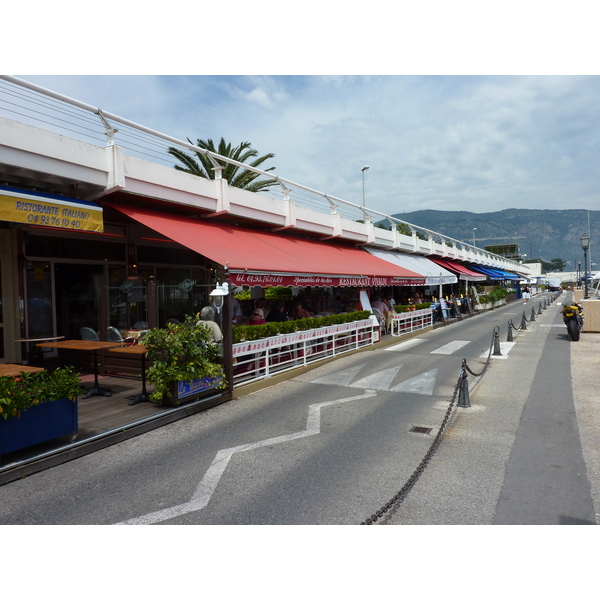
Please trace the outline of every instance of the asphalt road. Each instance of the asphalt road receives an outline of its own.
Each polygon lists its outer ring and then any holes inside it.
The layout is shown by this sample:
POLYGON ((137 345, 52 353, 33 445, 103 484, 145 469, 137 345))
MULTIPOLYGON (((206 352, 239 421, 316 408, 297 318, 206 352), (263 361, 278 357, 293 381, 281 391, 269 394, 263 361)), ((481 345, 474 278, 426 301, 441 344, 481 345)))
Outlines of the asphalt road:
POLYGON ((519 326, 524 308, 528 317, 538 298, 528 307, 515 304, 375 350, 346 356, 291 379, 101 451, 0 487, 0 524, 358 524, 370 516, 401 489, 431 445, 456 386, 463 357, 473 371, 480 372, 489 352, 494 326, 499 326, 503 357, 493 357, 484 378, 470 378, 472 407, 455 410, 447 433, 429 465, 404 501, 388 512, 377 524, 579 523, 596 522, 573 410, 573 397, 567 394, 570 383, 569 344, 561 327, 550 327, 557 321, 558 307, 551 307, 515 337, 514 344, 505 344, 508 318, 519 326), (414 427, 431 429, 430 433, 411 432, 414 427), (549 463, 538 473, 539 460, 549 463))

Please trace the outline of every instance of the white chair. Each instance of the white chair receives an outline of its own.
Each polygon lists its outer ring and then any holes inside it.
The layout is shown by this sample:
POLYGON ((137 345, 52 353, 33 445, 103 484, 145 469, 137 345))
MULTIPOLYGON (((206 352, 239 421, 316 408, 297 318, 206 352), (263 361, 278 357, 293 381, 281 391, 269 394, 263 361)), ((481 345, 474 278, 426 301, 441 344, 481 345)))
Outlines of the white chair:
POLYGON ((82 340, 91 341, 99 341, 99 337, 95 330, 89 327, 83 327, 80 329, 80 333, 82 340))
POLYGON ((380 328, 382 332, 386 332, 386 327, 385 318, 384 316, 379 309, 371 307, 373 308, 371 309, 379 324, 380 328))

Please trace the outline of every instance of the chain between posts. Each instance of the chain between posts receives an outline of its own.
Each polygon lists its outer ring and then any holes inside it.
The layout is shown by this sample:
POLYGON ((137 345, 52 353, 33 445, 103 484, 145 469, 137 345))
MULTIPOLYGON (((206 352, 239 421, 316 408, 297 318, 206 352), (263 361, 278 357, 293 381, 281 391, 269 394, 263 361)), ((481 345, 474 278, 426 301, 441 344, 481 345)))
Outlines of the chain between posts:
POLYGON ((456 407, 456 399, 462 379, 462 372, 455 386, 452 398, 435 438, 427 452, 411 476, 399 492, 377 511, 364 521, 359 524, 364 525, 370 525, 374 523, 395 505, 401 501, 408 493, 412 488, 419 478, 435 452, 447 427, 448 421, 453 411, 456 407))
POLYGON ((408 493, 417 481, 432 457, 439 444, 444 433, 453 410, 457 406, 469 408, 470 404, 468 398, 468 385, 466 394, 462 391, 459 399, 459 403, 455 403, 460 390, 466 386, 466 372, 469 372, 472 376, 478 377, 484 374, 490 362, 491 355, 498 335, 499 327, 495 326, 494 332, 487 359, 483 369, 479 374, 473 372, 467 364, 466 359, 463 360, 460 373, 448 408, 434 440, 429 449, 420 463, 411 476, 399 492, 377 511, 364 521, 359 524, 364 525, 370 525, 374 523, 395 505, 399 503, 408 493))

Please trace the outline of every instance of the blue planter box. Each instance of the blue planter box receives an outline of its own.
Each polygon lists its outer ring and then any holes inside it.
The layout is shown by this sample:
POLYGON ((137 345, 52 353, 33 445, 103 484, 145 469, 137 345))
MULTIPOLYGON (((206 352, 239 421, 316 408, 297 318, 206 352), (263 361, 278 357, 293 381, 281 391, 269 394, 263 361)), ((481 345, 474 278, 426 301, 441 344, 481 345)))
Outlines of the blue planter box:
POLYGON ((216 388, 223 383, 222 377, 216 377, 214 378, 206 378, 188 381, 183 381, 171 382, 171 386, 170 391, 173 397, 165 399, 168 404, 177 405, 197 399, 202 396, 207 392, 216 388))
POLYGON ((12 417, 7 420, 0 419, 0 454, 8 453, 51 440, 55 438, 70 434, 74 437, 78 431, 78 408, 77 401, 74 402, 66 398, 36 405, 21 413, 20 418, 12 417))

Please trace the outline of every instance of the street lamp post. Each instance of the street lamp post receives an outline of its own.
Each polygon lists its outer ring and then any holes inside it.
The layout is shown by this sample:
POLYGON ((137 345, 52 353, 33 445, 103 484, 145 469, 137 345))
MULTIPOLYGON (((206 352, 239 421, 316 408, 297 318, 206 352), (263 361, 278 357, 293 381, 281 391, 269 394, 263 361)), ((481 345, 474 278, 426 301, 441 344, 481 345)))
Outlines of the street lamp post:
POLYGON ((581 259, 578 259, 577 262, 577 287, 580 288, 581 286, 580 274, 581 272, 581 259))
POLYGON ((588 299, 588 274, 587 253, 589 248, 590 238, 589 234, 587 232, 582 235, 581 240, 582 248, 584 252, 584 265, 583 263, 584 268, 583 270, 584 274, 585 286, 584 299, 588 299))
POLYGON ((478 228, 473 228, 472 231, 473 240, 473 244, 474 248, 476 246, 475 241, 475 232, 477 229, 478 228))
POLYGON ((362 173, 362 179, 363 199, 362 206, 364 209, 365 205, 365 171, 369 169, 369 167, 370 166, 366 165, 361 169, 362 173))

